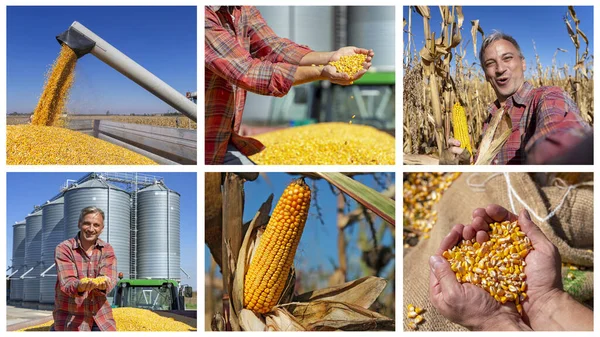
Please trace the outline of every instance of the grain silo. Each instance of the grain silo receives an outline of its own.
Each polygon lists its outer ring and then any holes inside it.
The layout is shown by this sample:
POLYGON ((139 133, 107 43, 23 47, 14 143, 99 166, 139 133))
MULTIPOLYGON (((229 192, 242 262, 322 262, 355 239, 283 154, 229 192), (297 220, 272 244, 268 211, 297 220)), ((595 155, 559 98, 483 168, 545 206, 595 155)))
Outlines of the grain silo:
POLYGON ((373 59, 372 66, 379 71, 394 71, 396 50, 395 52, 395 10, 393 6, 348 6, 348 45, 352 46, 356 46, 367 49, 373 49, 376 55, 373 59))
POLYGON ((78 222, 81 210, 86 207, 91 206, 95 206, 99 208, 103 211, 105 216, 104 223, 104 229, 99 238, 109 243, 114 249, 117 260, 117 271, 122 272, 125 278, 128 278, 130 273, 130 218, 131 206, 129 193, 99 178, 93 178, 80 184, 74 185, 64 192, 64 215, 66 238, 73 238, 78 232, 78 222))
POLYGON ((64 225, 64 197, 61 197, 42 206, 42 239, 41 243, 42 251, 41 258, 42 264, 41 271, 47 271, 48 276, 40 277, 40 295, 39 302, 42 304, 54 304, 54 300, 56 279, 56 266, 48 270, 54 263, 54 254, 56 246, 66 239, 64 225))
POLYGON ((137 206, 138 210, 137 223, 137 278, 157 278, 180 279, 180 194, 169 189, 161 182, 141 189, 137 194, 137 206))
POLYGON ((41 270, 41 248, 42 226, 42 212, 39 208, 25 218, 26 223, 25 250, 24 258, 26 267, 26 272, 23 276, 24 280, 23 305, 27 307, 33 307, 37 308, 39 302, 40 286, 40 278, 39 276, 43 270, 41 270))
POLYGON ((16 222, 13 226, 13 232, 12 267, 11 273, 13 274, 10 280, 11 283, 10 288, 9 300, 17 302, 23 300, 23 280, 18 278, 25 272, 25 261, 26 229, 26 221, 16 222))

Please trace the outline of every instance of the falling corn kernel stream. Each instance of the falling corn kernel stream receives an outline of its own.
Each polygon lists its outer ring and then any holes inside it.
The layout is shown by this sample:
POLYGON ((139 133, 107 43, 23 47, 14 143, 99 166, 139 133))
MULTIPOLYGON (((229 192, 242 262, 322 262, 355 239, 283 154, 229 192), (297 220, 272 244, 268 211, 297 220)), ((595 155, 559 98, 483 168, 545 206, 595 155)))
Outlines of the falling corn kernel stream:
POLYGON ((44 88, 34 112, 32 122, 33 125, 41 125, 52 126, 60 116, 68 98, 68 94, 73 82, 74 76, 74 71, 77 61, 77 57, 74 51, 64 44, 47 77, 44 88))

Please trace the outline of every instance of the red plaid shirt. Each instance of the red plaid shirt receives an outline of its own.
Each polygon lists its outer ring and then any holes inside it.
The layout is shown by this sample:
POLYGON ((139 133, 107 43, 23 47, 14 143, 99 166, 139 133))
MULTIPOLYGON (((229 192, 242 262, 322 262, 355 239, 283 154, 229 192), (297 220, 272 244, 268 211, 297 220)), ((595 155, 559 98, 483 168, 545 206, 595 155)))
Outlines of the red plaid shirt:
POLYGON ((55 251, 55 260, 57 271, 57 282, 55 288, 55 307, 53 314, 55 331, 90 331, 95 323, 101 331, 116 331, 116 324, 113 318, 111 307, 107 300, 106 295, 117 283, 117 263, 115 254, 111 245, 99 239, 97 241, 90 256, 82 249, 78 233, 76 237, 64 241, 58 245, 55 251), (79 279, 86 277, 93 278, 107 275, 110 279, 110 286, 105 292, 95 289, 90 292, 78 293, 79 279))
POLYGON ((205 164, 223 164, 229 141, 247 157, 263 150, 265 145, 249 137, 243 137, 238 134, 241 123, 247 90, 257 94, 279 97, 286 95, 293 85, 294 76, 301 59, 312 50, 304 46, 300 46, 287 39, 278 37, 266 23, 257 9, 252 6, 205 6, 205 164))
MULTIPOLYGON (((503 147, 491 163, 500 165, 509 164, 541 164, 555 158, 576 146, 591 129, 587 123, 581 118, 580 113, 575 103, 565 91, 558 87, 543 87, 535 88, 528 82, 524 82, 520 89, 505 101, 505 111, 509 113, 512 123, 512 133, 503 147)), ((500 108, 499 102, 495 101, 488 108, 489 115, 484 125, 484 133, 492 117, 500 108)))

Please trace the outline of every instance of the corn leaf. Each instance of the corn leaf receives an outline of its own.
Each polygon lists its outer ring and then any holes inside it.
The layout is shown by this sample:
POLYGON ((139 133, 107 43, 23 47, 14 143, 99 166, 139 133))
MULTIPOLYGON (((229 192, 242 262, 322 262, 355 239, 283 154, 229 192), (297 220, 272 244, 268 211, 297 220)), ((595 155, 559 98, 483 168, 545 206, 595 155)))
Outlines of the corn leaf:
POLYGON ((380 193, 369 187, 340 173, 330 172, 323 173, 317 172, 318 175, 367 208, 372 211, 395 228, 395 204, 393 200, 384 196, 380 193))
POLYGON ((478 158, 475 165, 489 165, 499 152, 502 147, 506 142, 512 131, 512 123, 510 118, 503 108, 495 113, 483 137, 478 155, 478 158))

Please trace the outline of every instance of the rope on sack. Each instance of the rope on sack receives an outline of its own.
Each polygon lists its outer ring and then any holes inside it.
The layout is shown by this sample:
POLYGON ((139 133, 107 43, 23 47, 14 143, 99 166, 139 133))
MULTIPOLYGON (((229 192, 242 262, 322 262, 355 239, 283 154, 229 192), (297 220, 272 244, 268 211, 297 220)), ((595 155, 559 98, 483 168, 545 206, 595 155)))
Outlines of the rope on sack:
POLYGON ((553 181, 554 185, 560 189, 566 189, 566 190, 559 203, 546 217, 539 216, 518 194, 513 187, 510 180, 510 176, 508 172, 498 173, 493 174, 480 183, 472 183, 471 179, 480 173, 471 174, 467 179, 467 184, 473 191, 480 192, 484 192, 486 189, 486 184, 492 179, 502 174, 504 176, 507 186, 508 196, 510 203, 511 209, 514 214, 517 214, 514 199, 515 197, 531 215, 540 222, 545 222, 554 216, 562 207, 567 197, 573 189, 583 186, 589 186, 593 184, 585 182, 572 185, 568 185, 561 179, 557 178, 553 181))

